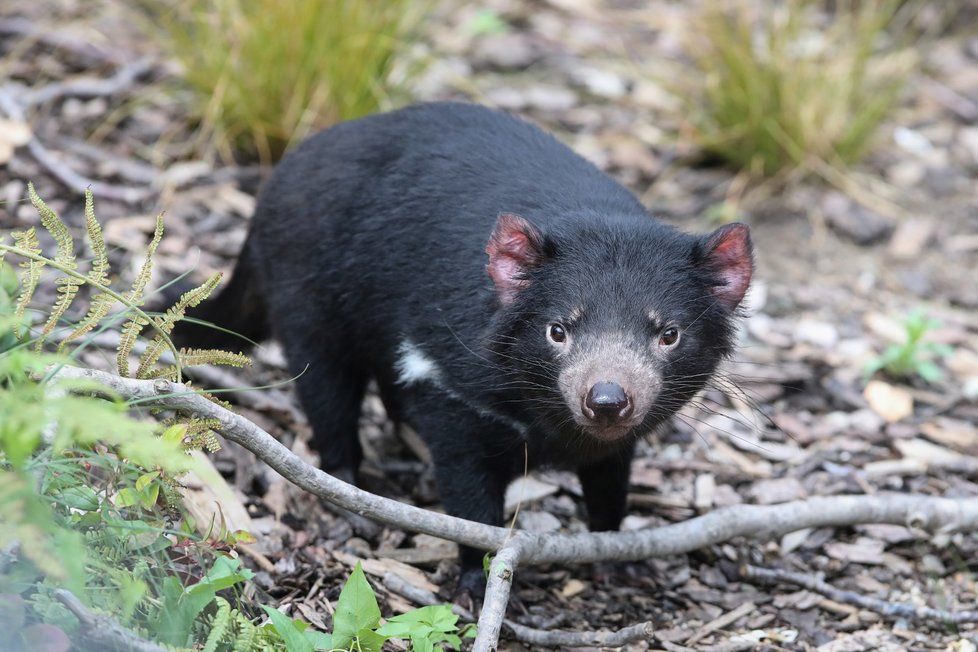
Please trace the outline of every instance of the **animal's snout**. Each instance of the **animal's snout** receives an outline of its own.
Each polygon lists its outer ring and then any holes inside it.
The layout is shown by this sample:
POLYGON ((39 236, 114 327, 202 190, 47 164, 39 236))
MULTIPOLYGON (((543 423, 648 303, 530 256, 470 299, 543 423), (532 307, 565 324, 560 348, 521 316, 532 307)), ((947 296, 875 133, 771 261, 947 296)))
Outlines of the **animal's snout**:
POLYGON ((590 420, 605 425, 612 425, 629 417, 633 411, 633 404, 628 394, 620 384, 610 381, 599 381, 592 386, 583 400, 582 411, 585 417, 590 420))

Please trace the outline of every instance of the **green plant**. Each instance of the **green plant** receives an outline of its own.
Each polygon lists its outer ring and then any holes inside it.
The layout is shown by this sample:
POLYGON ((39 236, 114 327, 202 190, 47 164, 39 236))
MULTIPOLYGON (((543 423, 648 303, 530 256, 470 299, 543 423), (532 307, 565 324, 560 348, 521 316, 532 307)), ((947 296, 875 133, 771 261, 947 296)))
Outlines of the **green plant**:
POLYGON ((22 258, 19 276, 0 259, 0 594, 12 620, 23 621, 24 649, 46 649, 33 637, 75 630, 78 621, 51 595, 54 587, 67 587, 91 607, 110 612, 125 625, 148 632, 155 621, 163 589, 170 586, 175 566, 170 554, 180 548, 183 568, 192 570, 225 543, 199 540, 180 516, 179 476, 189 468, 208 475, 187 454, 187 450, 216 444, 209 421, 177 416, 161 423, 133 417, 129 406, 96 383, 57 377, 57 370, 73 361, 96 333, 125 321, 119 345, 119 371, 127 372, 130 353, 143 344, 136 376, 179 379, 181 367, 201 361, 243 364, 247 359, 223 352, 174 351, 167 335, 188 306, 204 297, 216 279, 185 295, 163 315, 150 315, 140 308, 162 226, 158 223, 151 249, 131 289, 123 294, 110 288, 108 259, 90 192, 86 200, 87 233, 94 257, 87 274, 79 271, 72 235, 29 185, 29 196, 58 250, 54 258, 43 255, 34 228, 15 234, 13 246, 0 242, 0 258, 8 254, 22 258), (48 269, 58 270, 56 300, 47 311, 30 305, 48 269), (65 317, 83 285, 95 291, 82 321, 65 327, 65 317), (158 365, 168 348, 174 364, 158 365), (147 325, 156 331, 140 341, 147 325), (55 339, 58 352, 46 350, 55 339))
POLYGON ((917 376, 929 383, 936 383, 942 379, 944 373, 935 362, 935 358, 946 357, 953 352, 948 345, 924 340, 927 332, 941 326, 940 322, 929 318, 920 310, 914 310, 904 321, 906 339, 902 343, 889 345, 883 353, 868 364, 864 371, 866 379, 881 370, 895 379, 909 379, 917 376))
POLYGON ((443 644, 456 651, 461 647, 461 637, 474 637, 474 628, 468 627, 460 631, 457 625, 458 616, 453 614, 449 605, 436 605, 419 608, 389 619, 381 625, 381 613, 373 590, 358 562, 345 583, 336 606, 333 622, 333 632, 329 634, 308 631, 306 623, 290 620, 284 614, 268 607, 263 607, 270 619, 270 626, 286 641, 289 652, 312 652, 316 650, 353 650, 357 652, 380 652, 385 642, 391 639, 408 639, 414 651, 431 652, 443 644))
POLYGON ((449 606, 426 607, 382 622, 375 595, 358 565, 341 592, 331 634, 320 633, 276 610, 244 601, 239 591, 253 576, 233 554, 233 546, 248 539, 247 533, 220 532, 206 540, 197 535, 180 508, 179 475, 191 467, 206 480, 206 474, 187 454, 187 449, 216 446, 211 422, 179 415, 159 422, 136 419, 129 406, 96 383, 59 379, 57 369, 70 362, 97 332, 124 322, 118 358, 120 372, 128 371, 128 357, 142 344, 137 377, 179 379, 181 367, 203 361, 243 363, 244 358, 219 351, 175 351, 174 364, 158 364, 170 345, 167 335, 189 305, 207 295, 216 279, 188 294, 162 316, 145 313, 139 308, 162 227, 158 225, 148 256, 131 290, 123 295, 110 288, 108 263, 90 193, 85 204, 93 261, 89 273, 80 273, 70 232, 30 187, 30 197, 59 251, 53 259, 42 254, 34 230, 15 234, 14 245, 0 244, 0 257, 7 253, 23 258, 19 277, 0 259, 0 620, 12 651, 65 652, 80 623, 55 597, 55 588, 67 587, 93 611, 108 614, 137 635, 172 646, 215 652, 260 650, 297 652, 332 649, 378 651, 389 638, 409 638, 416 650, 434 650, 436 646, 460 647, 460 634, 449 606), (36 324, 31 322, 31 301, 47 268, 58 270, 58 297, 36 324), (79 289, 87 285, 96 292, 82 321, 58 331, 79 289), (259 606, 269 617, 266 623, 258 625, 259 606), (146 325, 156 331, 140 341, 146 325), (58 353, 46 351, 58 340, 58 353))
POLYGON ((769 175, 794 168, 823 169, 825 165, 840 166, 856 161, 867 150, 878 127, 895 106, 906 81, 918 62, 914 49, 897 45, 903 33, 899 12, 913 10, 913 4, 892 0, 871 0, 855 3, 838 3, 834 11, 826 14, 823 3, 812 0, 789 0, 784 3, 750 3, 740 1, 706 4, 690 25, 686 51, 699 74, 686 76, 672 86, 683 100, 692 139, 705 150, 750 173, 769 175))
POLYGON ((278 158, 288 146, 304 139, 309 133, 339 121, 359 117, 390 105, 415 68, 404 64, 404 55, 425 4, 423 0, 289 0, 175 0, 163 7, 147 3, 165 34, 165 44, 181 64, 203 125, 224 157, 230 158, 236 146, 268 163, 278 158))

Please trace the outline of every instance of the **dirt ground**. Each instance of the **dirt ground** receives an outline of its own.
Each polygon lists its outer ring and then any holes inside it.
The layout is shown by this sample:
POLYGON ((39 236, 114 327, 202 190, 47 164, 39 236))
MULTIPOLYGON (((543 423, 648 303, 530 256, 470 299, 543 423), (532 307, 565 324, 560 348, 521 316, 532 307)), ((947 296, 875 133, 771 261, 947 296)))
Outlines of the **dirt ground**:
MULTIPOLYGON (((735 503, 769 504, 815 495, 909 492, 978 499, 978 59, 977 31, 962 18, 922 51, 924 64, 872 154, 854 170, 848 195, 821 182, 801 182, 745 205, 743 216, 752 226, 759 266, 740 352, 706 394, 655 438, 643 444, 633 470, 629 528, 655 526, 735 503), (902 320, 917 307, 942 324, 928 336, 953 348, 937 384, 884 382, 866 391, 864 364, 903 335, 902 320)), ((27 179, 71 225, 82 226, 82 198, 55 173, 67 169, 111 187, 94 188, 116 269, 131 270, 144 248, 157 211, 166 210, 168 235, 160 249, 157 284, 193 267, 196 275, 232 268, 264 169, 203 161, 194 156, 195 136, 174 83, 173 70, 120 2, 4 0, 0 12, 0 111, 5 97, 17 99, 44 154, 23 146, 0 160, 0 224, 3 232, 37 222, 24 198, 27 179), (91 83, 96 78, 119 81, 108 93, 91 83), (43 38, 23 37, 35 28, 43 38)), ((881 599, 954 610, 973 609, 978 598, 978 537, 971 533, 929 539, 898 525, 803 531, 769 543, 740 540, 679 557, 647 560, 600 579, 583 565, 521 570, 510 612, 519 622, 543 629, 614 629, 649 619, 657 629, 652 649, 976 650, 978 630, 885 618, 789 585, 755 585, 738 577, 739 562, 823 575, 834 586, 881 599)), ((429 21, 423 51, 433 62, 413 90, 418 99, 464 98, 517 112, 545 126, 639 194, 655 214, 688 230, 711 230, 711 207, 740 194, 741 178, 696 158, 677 136, 683 117, 666 89, 670 75, 681 74, 677 28, 693 3, 578 0, 491 0, 486 3, 450 3, 429 21), (490 9, 506 28, 479 35, 471 28, 490 9)), ((214 460, 244 507, 236 517, 259 539, 252 551, 259 589, 319 627, 326 626, 341 583, 355 558, 374 559, 374 580, 388 569, 449 596, 454 569, 454 546, 425 536, 346 522, 229 445, 214 460)), ((378 399, 369 398, 363 421, 367 489, 408 502, 438 508, 424 450, 385 421, 378 399)), ((517 524, 536 531, 585 530, 577 482, 570 474, 546 473, 530 477, 510 493, 523 501, 517 524)), ((239 410, 309 458, 308 429, 287 383, 268 390, 237 394, 239 410)), ((211 373, 197 382, 242 388, 285 381, 281 353, 271 344, 258 352, 254 368, 236 376, 211 373)), ((409 606, 375 581, 386 614, 409 606)), ((112 351, 88 359, 104 366, 112 351)))

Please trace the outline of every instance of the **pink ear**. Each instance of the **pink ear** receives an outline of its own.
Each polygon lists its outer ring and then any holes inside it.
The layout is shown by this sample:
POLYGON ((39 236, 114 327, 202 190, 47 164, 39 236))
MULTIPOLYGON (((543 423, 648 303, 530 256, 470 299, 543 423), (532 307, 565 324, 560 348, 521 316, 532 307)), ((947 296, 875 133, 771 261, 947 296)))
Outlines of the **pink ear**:
POLYGON ((515 214, 500 214, 485 249, 490 259, 486 269, 494 283, 500 300, 504 305, 512 302, 519 291, 529 284, 524 274, 530 269, 540 264, 543 258, 541 234, 528 222, 515 214))
POLYGON ((753 268, 752 244, 748 225, 739 223, 732 223, 719 228, 711 234, 704 248, 704 263, 723 282, 713 287, 711 291, 720 303, 728 310, 734 310, 742 301, 751 281, 753 268))

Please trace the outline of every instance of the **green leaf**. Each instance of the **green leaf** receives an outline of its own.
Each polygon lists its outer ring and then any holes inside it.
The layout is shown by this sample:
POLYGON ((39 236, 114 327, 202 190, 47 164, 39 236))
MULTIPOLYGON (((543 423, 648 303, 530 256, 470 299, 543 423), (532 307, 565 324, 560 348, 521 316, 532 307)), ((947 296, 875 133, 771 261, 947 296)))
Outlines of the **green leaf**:
POLYGON ((426 637, 411 637, 412 645, 413 652, 433 652, 434 646, 432 642, 426 637))
POLYGON ((262 609, 268 614, 272 627, 281 638, 285 644, 288 652, 314 652, 314 645, 303 633, 290 618, 278 610, 265 605, 261 605, 262 609))
POLYGON ((91 487, 84 485, 77 485, 68 487, 52 494, 52 498, 59 504, 71 508, 92 512, 99 510, 100 502, 97 494, 91 487))
POLYGON ((358 632, 355 638, 357 642, 357 647, 363 652, 381 652, 384 644, 388 638, 377 633, 373 629, 365 628, 358 632))
POLYGON ((153 471, 142 475, 136 480, 135 484, 135 488, 140 491, 144 490, 155 479, 161 474, 157 471, 153 471))
POLYGON ((943 377, 943 372, 934 362, 924 361, 917 364, 917 373, 926 381, 933 384, 939 382, 943 377))
POLYGON ((381 614, 373 591, 363 572, 361 566, 358 562, 345 584, 338 600, 334 617, 334 644, 339 648, 345 648, 358 636, 365 630, 372 630, 377 627, 381 614))
POLYGON ((312 630, 307 630, 302 633, 305 637, 312 645, 315 650, 334 650, 333 637, 329 634, 312 630))
POLYGON ((141 498, 139 494, 135 489, 129 487, 125 487, 120 489, 115 498, 114 503, 119 508, 130 507, 139 503, 141 498))

